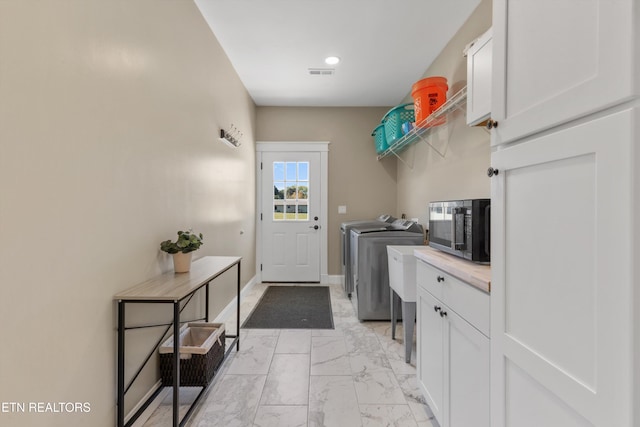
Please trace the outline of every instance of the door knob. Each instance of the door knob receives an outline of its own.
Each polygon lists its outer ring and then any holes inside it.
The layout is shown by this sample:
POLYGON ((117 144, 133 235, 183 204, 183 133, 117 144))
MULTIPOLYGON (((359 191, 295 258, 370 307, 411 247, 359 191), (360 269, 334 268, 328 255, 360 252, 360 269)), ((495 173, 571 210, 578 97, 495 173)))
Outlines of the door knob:
POLYGON ((313 228, 314 230, 318 230, 320 227, 317 225, 313 225, 315 226, 309 226, 309 228, 313 228))
POLYGON ((319 219, 318 216, 314 216, 314 220, 317 221, 319 219))
POLYGON ((490 119, 489 119, 486 124, 486 128, 489 130, 493 129, 498 127, 498 121, 497 121, 490 119))
POLYGON ((488 177, 492 177, 499 174, 499 169, 494 169, 493 167, 489 167, 487 171, 487 175, 488 177))

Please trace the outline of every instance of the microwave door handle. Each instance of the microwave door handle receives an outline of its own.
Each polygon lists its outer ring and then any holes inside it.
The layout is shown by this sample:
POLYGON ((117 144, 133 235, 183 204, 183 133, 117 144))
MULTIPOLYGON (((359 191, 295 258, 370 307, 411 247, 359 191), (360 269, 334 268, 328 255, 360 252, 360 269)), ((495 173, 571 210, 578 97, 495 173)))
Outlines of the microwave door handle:
POLYGON ((456 236, 457 232, 456 221, 456 215, 455 208, 452 208, 451 225, 451 249, 456 250, 456 236))
POLYGON ((484 249, 487 256, 490 256, 490 243, 491 231, 490 233, 491 223, 490 219, 491 213, 491 206, 490 204, 485 207, 485 225, 484 229, 485 233, 484 245, 485 247, 484 249))
POLYGON ((466 211, 464 208, 460 208, 457 215, 460 220, 462 231, 460 238, 461 238, 459 242, 457 242, 456 247, 457 250, 467 250, 466 231, 466 211))
POLYGON ((466 249, 465 240, 465 235, 464 231, 465 227, 465 212, 463 208, 454 208, 452 214, 452 244, 451 246, 453 250, 462 250, 466 249), (457 236, 458 229, 459 225, 458 222, 458 218, 460 218, 463 232, 461 237, 461 241, 458 241, 457 236))

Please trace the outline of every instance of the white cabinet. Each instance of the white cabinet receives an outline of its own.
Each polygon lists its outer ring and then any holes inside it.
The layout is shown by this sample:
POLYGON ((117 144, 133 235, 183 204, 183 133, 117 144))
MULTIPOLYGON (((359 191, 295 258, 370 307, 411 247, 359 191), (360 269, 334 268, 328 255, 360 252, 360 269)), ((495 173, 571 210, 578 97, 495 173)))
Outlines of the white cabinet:
POLYGON ((499 170, 492 183, 491 427, 588 427, 634 427, 640 425, 640 330, 638 324, 640 301, 637 290, 640 271, 640 177, 635 171, 640 165, 639 145, 640 125, 639 101, 640 75, 640 11, 637 0, 545 0, 539 1, 493 0, 493 71, 491 120, 499 123, 492 131, 492 168, 499 170))
POLYGON ((440 317, 436 307, 442 308, 442 304, 423 288, 418 285, 417 322, 417 373, 419 386, 427 402, 435 417, 443 427, 443 419, 444 413, 443 409, 444 389, 444 323, 440 317))
POLYGON ((544 133, 525 142, 494 151, 491 164, 499 173, 492 178, 492 247, 491 384, 492 426, 624 427, 637 426, 639 421, 634 419, 633 380, 634 288, 633 272, 634 258, 633 218, 638 216, 633 204, 633 174, 634 136, 638 128, 638 108, 628 108, 609 112, 552 133, 544 133))
POLYGON ((490 29, 477 39, 468 49, 466 53, 467 57, 467 124, 472 126, 480 123, 489 118, 491 111, 492 58, 492 33, 490 29))
POLYGON ((418 315, 417 366, 418 384, 428 404, 441 427, 490 427, 489 377, 490 339, 479 329, 484 329, 489 319, 489 295, 419 260, 417 268, 418 294, 418 315), (481 325, 471 324, 469 319, 477 319, 481 325))
POLYGON ((499 123, 498 128, 493 130, 492 145, 506 143, 615 104, 638 94, 639 74, 634 69, 637 64, 637 30, 634 26, 637 18, 637 0, 549 0, 533 1, 511 0, 493 0, 493 73, 491 118, 499 123))
POLYGON ((448 365, 445 370, 449 380, 449 406, 447 412, 448 419, 441 427, 447 426, 456 427, 490 427, 490 368, 490 339, 445 305, 443 309, 447 314, 443 320, 445 327, 445 334, 448 338, 448 359, 448 365))

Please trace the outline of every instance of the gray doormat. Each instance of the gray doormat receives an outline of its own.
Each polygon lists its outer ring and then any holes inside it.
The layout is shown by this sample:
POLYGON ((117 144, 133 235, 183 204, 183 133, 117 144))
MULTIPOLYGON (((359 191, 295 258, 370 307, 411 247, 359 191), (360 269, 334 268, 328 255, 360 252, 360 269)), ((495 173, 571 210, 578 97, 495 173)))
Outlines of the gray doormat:
POLYGON ((269 286, 252 312, 242 326, 244 328, 271 329, 334 329, 329 287, 323 286, 269 286))

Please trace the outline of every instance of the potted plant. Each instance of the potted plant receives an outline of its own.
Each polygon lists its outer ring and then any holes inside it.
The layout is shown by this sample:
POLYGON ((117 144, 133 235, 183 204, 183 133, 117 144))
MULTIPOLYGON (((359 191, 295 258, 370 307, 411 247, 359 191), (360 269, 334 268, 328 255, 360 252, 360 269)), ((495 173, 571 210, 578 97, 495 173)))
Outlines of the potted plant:
POLYGON ((168 240, 161 242, 160 249, 163 251, 173 255, 174 267, 174 271, 177 273, 188 272, 190 269, 192 256, 192 252, 200 248, 203 243, 203 237, 202 233, 196 234, 191 231, 177 231, 178 239, 174 242, 168 240))

